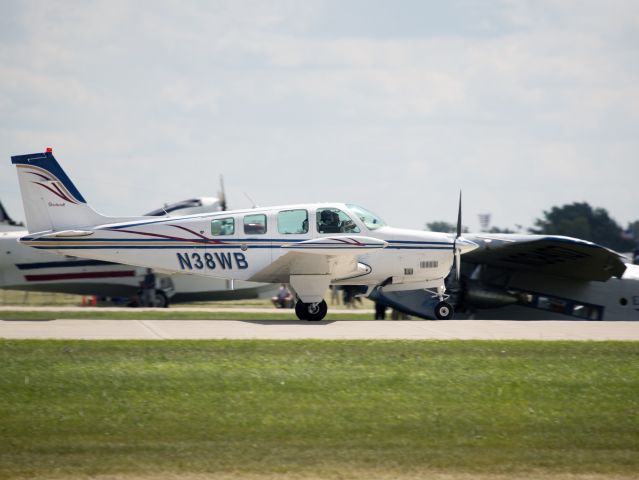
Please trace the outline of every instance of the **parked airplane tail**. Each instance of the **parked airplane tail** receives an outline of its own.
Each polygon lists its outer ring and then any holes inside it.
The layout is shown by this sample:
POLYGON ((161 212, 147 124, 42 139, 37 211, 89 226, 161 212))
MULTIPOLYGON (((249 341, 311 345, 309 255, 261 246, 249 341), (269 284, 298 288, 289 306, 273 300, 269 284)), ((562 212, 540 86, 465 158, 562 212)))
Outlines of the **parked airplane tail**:
POLYGON ((46 152, 40 153, 12 156, 12 163, 16 165, 25 212, 27 228, 29 233, 66 230, 81 227, 86 227, 123 220, 103 216, 95 211, 87 202, 53 156, 52 149, 47 148, 46 152))

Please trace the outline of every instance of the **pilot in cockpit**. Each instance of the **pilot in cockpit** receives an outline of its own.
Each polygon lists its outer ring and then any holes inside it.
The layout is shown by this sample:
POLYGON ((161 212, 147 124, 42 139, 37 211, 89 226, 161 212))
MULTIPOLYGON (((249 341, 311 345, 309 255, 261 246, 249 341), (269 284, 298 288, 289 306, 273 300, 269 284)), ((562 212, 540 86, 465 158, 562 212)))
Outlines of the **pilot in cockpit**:
POLYGON ((319 233, 337 233, 341 232, 339 216, 336 212, 327 209, 320 212, 320 221, 318 227, 319 233))

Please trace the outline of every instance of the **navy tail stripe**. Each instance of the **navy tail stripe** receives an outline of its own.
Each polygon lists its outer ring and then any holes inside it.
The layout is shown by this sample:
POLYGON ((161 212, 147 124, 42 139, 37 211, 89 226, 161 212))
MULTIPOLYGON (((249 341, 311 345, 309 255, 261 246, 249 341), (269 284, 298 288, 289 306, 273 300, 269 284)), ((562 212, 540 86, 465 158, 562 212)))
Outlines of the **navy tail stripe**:
POLYGON ((48 171, 58 179, 76 199, 82 203, 86 203, 86 201, 66 174, 51 152, 46 152, 44 153, 40 153, 12 156, 12 164, 34 165, 48 171))

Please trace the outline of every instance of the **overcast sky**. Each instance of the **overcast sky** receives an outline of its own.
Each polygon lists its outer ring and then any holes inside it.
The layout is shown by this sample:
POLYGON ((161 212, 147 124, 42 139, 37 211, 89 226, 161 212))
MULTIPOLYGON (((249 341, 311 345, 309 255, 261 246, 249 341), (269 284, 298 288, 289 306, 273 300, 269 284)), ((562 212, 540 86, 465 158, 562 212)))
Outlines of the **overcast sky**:
POLYGON ((0 1, 0 199, 12 216, 23 219, 18 183, 9 156, 42 151, 49 146, 87 200, 101 213, 112 215, 139 214, 171 201, 217 194, 219 174, 224 174, 230 207, 249 207, 245 191, 261 206, 318 201, 342 201, 362 204, 398 227, 422 228, 427 220, 455 221, 459 188, 464 192, 464 224, 477 231, 479 213, 492 213, 493 224, 501 227, 528 226, 549 207, 582 200, 604 208, 622 225, 639 218, 639 1, 426 1, 322 0, 138 1, 0 1))

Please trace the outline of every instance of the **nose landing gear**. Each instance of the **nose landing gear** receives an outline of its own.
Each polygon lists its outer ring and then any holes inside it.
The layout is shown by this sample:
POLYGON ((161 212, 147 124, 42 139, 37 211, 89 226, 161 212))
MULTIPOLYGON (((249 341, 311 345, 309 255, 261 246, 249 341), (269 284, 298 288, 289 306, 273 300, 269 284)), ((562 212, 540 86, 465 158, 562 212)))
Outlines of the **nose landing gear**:
POLYGON ((297 316, 300 320, 315 321, 319 321, 323 319, 326 315, 327 311, 327 303, 323 300, 318 303, 304 303, 298 300, 295 306, 295 311, 297 316))
POLYGON ((434 308, 434 312, 437 319, 444 320, 452 319, 454 311, 452 306, 448 302, 444 301, 440 301, 434 308))
POLYGON ((447 320, 453 318, 454 310, 451 304, 446 301, 450 295, 445 295, 445 286, 443 285, 438 287, 435 296, 439 298, 439 302, 435 305, 434 312, 436 318, 440 320, 447 320))

